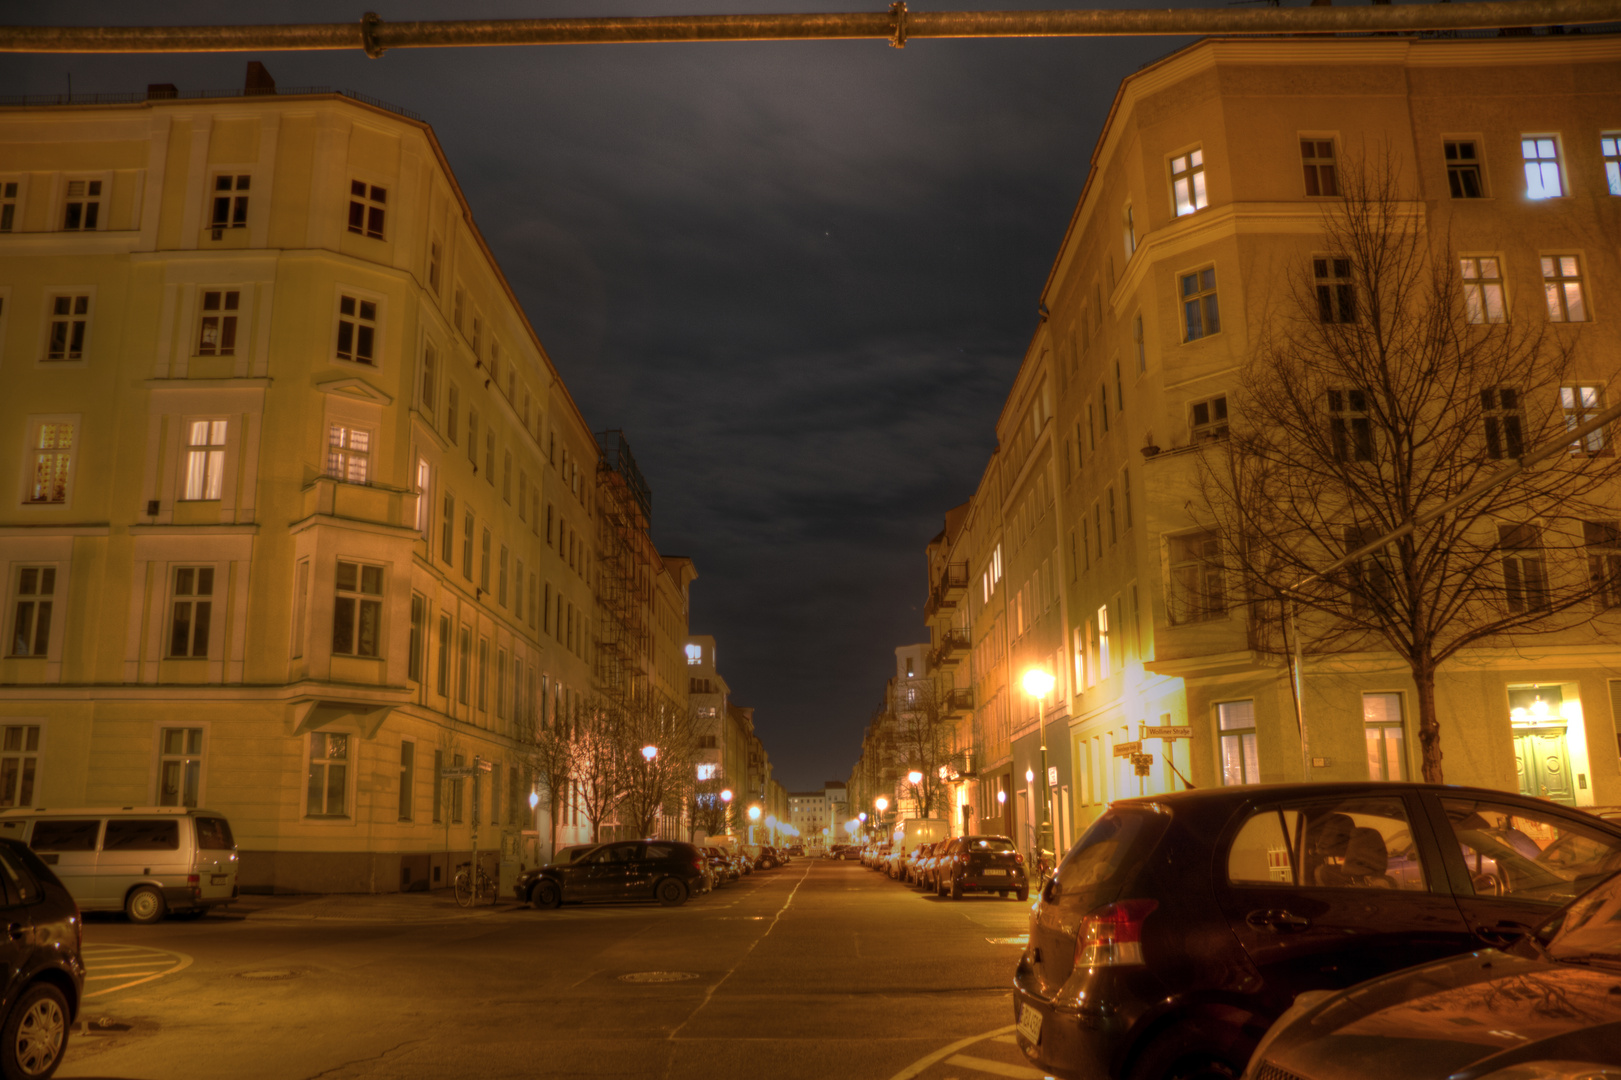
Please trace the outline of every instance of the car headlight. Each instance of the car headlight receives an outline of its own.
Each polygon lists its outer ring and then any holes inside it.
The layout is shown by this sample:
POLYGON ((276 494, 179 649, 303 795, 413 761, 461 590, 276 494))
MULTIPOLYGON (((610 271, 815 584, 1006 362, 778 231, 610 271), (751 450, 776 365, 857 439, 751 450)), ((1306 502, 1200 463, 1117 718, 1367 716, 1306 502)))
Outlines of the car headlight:
POLYGON ((1618 1080, 1621 1076, 1621 1067, 1596 1063, 1560 1060, 1521 1063, 1505 1067, 1479 1079, 1482 1080, 1618 1080))
POLYGON ((1256 1046, 1244 1075, 1246 1079, 1255 1077, 1265 1052, 1281 1033, 1298 1019, 1338 991, 1314 990, 1304 992, 1296 996, 1291 1006, 1270 1026, 1256 1046))

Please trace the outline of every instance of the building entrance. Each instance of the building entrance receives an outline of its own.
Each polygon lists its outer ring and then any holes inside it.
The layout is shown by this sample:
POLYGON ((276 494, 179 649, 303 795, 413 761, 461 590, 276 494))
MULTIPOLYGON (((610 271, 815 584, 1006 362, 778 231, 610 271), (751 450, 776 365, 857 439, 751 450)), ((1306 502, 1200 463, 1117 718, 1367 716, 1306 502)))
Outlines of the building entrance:
POLYGON ((1515 743, 1517 774, 1521 793, 1574 807, 1577 801, 1571 774, 1566 726, 1553 726, 1515 729, 1515 743))

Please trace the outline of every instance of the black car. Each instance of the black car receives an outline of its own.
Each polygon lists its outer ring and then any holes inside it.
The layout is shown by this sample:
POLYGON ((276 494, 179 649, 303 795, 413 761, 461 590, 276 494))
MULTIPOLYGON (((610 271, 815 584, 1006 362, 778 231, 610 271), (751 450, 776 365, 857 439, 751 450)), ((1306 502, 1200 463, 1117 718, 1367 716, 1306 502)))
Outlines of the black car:
POLYGON ((0 916, 9 927, 9 934, 0 941, 0 960, 7 978, 0 999, 0 1075, 43 1080, 54 1073, 65 1053, 72 1024, 78 1012, 85 974, 81 957, 82 921, 76 902, 51 870, 20 841, 0 840, 0 916))
POLYGON ((656 899, 666 906, 679 906, 691 895, 706 891, 708 877, 706 857, 692 844, 677 841, 641 840, 604 844, 570 862, 549 864, 522 874, 514 886, 515 897, 538 908, 555 908, 562 903, 656 899))
POLYGON ((1516 940, 1621 864, 1621 829, 1579 811, 1499 791, 1432 785, 1367 782, 1252 786, 1191 791, 1116 802, 1072 847, 1033 909, 1029 942, 1015 973, 1015 1017, 1020 1048, 1034 1064, 1059 1078, 1128 1077, 1132 1080, 1237 1076, 1263 1033, 1305 991, 1341 989, 1413 965, 1516 940))
POLYGON ((1306 1080, 1347 1076, 1378 1076, 1386 1080, 1438 1077, 1562 1080, 1621 1075, 1621 874, 1617 874, 1578 898, 1551 921, 1507 950, 1484 949, 1384 976, 1344 992, 1303 995, 1266 1035, 1251 1061, 1249 1078, 1272 1077, 1306 1080))
POLYGON ((1027 901, 1029 887, 1023 857, 1016 849, 1011 839, 1004 836, 963 836, 951 840, 937 862, 934 873, 934 882, 936 894, 958 900, 971 891, 994 892, 1005 898, 1011 893, 1020 901, 1027 901))

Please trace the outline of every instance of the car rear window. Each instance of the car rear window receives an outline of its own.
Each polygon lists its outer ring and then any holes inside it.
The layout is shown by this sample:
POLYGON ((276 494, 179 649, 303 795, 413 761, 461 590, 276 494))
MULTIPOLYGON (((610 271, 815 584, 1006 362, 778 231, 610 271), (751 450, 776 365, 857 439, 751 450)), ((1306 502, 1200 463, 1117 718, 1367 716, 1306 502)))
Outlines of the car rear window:
POLYGON ((103 845, 103 851, 134 851, 179 850, 178 821, 174 818, 159 819, 117 819, 109 820, 103 845))
POLYGON ((212 850, 228 850, 234 848, 234 839, 228 822, 224 818, 198 816, 194 819, 199 849, 212 850))
POLYGON ((1147 811, 1113 808, 1093 822, 1067 854, 1056 873, 1060 894, 1066 901, 1082 902, 1094 898, 1099 889, 1119 877, 1125 868, 1137 865, 1162 832, 1166 819, 1165 815, 1147 811))
POLYGON ((1011 852, 1016 850, 1011 840, 1003 838, 975 838, 967 841, 969 852, 1011 852))
POLYGON ((101 824, 100 819, 44 819, 35 821, 30 847, 37 852, 63 852, 94 851, 101 824))

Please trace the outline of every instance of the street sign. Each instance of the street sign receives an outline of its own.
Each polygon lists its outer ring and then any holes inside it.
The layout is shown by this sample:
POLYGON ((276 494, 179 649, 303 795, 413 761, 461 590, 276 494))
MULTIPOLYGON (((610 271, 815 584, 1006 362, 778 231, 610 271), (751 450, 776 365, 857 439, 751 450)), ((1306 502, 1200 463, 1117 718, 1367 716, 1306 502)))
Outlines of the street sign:
POLYGON ((1141 741, 1132 741, 1115 744, 1113 748, 1113 755, 1119 757, 1131 757, 1141 752, 1141 741))
POLYGON ((1136 776, 1145 777, 1149 776, 1154 758, 1152 754, 1137 753, 1130 756, 1136 776))
POLYGON ((476 770, 469 766, 460 766, 458 767, 446 767, 441 770, 441 777, 445 779, 464 779, 472 776, 476 770))
POLYGON ((1047 770, 1047 775, 1049 787, 1057 787, 1059 783, 1058 767, 1054 766, 1049 766, 1047 770))
POLYGON ((1194 729, 1190 726, 1151 726, 1139 723, 1140 739, 1157 738, 1164 740, 1191 739, 1194 729))

